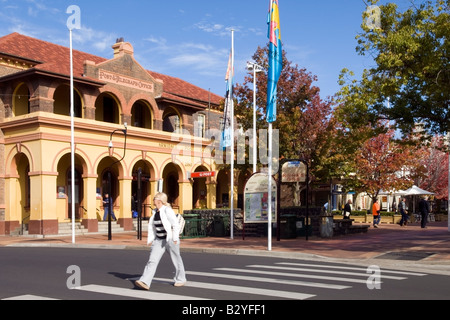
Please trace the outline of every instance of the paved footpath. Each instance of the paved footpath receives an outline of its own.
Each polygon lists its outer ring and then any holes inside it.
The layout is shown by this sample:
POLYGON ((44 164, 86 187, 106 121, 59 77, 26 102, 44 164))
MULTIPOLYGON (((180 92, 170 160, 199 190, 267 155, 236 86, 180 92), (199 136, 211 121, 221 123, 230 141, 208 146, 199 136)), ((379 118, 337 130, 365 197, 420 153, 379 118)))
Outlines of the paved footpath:
MULTIPOLYGON (((421 229, 419 224, 414 223, 404 227, 394 224, 383 224, 377 229, 370 227, 367 233, 336 236, 330 239, 323 239, 319 237, 309 237, 308 242, 304 237, 295 239, 283 239, 278 242, 275 238, 272 242, 272 250, 268 252, 268 242, 267 238, 248 237, 244 239, 240 237, 231 238, 210 238, 181 239, 182 252, 202 252, 230 254, 260 255, 275 256, 287 258, 297 258, 339 260, 347 260, 351 262, 364 261, 391 261, 392 265, 406 263, 415 266, 426 265, 429 270, 436 268, 450 273, 450 234, 447 222, 434 222, 428 224, 428 229, 421 229)), ((40 237, 18 237, 0 236, 0 246, 52 246, 83 247, 125 249, 147 249, 146 242, 146 233, 144 232, 142 241, 138 240, 135 232, 114 233, 111 241, 107 241, 107 234, 94 234, 76 235, 75 244, 72 244, 72 237, 50 236, 40 237)))

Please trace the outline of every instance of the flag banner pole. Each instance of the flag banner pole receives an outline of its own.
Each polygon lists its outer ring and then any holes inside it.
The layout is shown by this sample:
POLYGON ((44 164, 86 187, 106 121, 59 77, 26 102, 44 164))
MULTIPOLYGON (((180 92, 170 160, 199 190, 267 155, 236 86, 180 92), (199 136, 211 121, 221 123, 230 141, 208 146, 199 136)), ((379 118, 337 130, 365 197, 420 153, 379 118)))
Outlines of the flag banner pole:
MULTIPOLYGON (((233 89, 233 82, 231 85, 230 99, 231 107, 231 115, 230 119, 231 123, 231 194, 230 205, 231 209, 230 218, 230 237, 232 241, 234 238, 234 154, 235 156, 234 149, 235 144, 234 141, 234 112, 233 89)), ((232 52, 231 57, 231 66, 232 82, 234 79, 234 39, 234 30, 231 30, 232 52)))
POLYGON ((273 160, 273 143, 272 138, 273 132, 273 127, 272 123, 269 123, 269 134, 268 140, 269 138, 268 145, 269 143, 268 150, 269 148, 268 153, 269 154, 268 159, 268 214, 268 251, 272 251, 272 170, 273 164, 272 166, 273 160))
POLYGON ((75 149, 74 126, 74 90, 73 57, 73 36, 72 34, 74 29, 81 29, 81 11, 79 6, 75 5, 72 5, 67 8, 66 13, 68 14, 72 14, 68 19, 66 25, 69 30, 70 38, 69 40, 70 44, 70 105, 71 127, 71 202, 72 234, 72 243, 75 244, 75 200, 75 149))
POLYGON ((71 71, 70 80, 70 97, 71 129, 71 196, 72 230, 72 242, 74 245, 76 241, 75 238, 75 152, 74 129, 74 90, 73 67, 73 48, 72 44, 73 42, 72 30, 70 30, 70 73, 71 71))
POLYGON ((268 174, 268 244, 268 251, 272 251, 272 194, 273 140, 273 122, 275 122, 277 118, 277 87, 283 66, 282 61, 282 48, 280 27, 279 8, 278 9, 279 0, 270 0, 268 20, 269 56, 268 55, 269 64, 267 90, 267 102, 266 119, 269 125, 269 139, 268 174))

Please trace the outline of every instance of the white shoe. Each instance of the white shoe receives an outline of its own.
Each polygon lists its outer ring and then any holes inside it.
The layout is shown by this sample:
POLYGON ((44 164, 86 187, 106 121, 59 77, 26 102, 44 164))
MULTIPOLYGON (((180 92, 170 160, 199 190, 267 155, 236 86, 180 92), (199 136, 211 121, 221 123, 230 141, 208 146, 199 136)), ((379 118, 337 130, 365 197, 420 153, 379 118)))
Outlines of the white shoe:
POLYGON ((173 285, 176 287, 181 287, 185 285, 187 283, 185 282, 177 282, 173 285))
POLYGON ((135 280, 135 285, 141 289, 145 290, 149 290, 151 288, 148 285, 143 282, 139 280, 137 280, 136 282, 135 280))

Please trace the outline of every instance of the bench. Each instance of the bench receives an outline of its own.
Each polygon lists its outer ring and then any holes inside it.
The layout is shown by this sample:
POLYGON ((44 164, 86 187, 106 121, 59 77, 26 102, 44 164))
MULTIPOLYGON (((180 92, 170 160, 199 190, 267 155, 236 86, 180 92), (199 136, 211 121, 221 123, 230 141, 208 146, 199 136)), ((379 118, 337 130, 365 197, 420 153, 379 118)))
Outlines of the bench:
POLYGON ((371 225, 351 225, 349 228, 349 232, 352 233, 367 233, 370 226, 371 225))
POLYGON ((353 225, 354 219, 333 219, 334 227, 334 233, 338 235, 340 234, 347 235, 345 234, 361 233, 365 233, 368 231, 369 225, 353 225))

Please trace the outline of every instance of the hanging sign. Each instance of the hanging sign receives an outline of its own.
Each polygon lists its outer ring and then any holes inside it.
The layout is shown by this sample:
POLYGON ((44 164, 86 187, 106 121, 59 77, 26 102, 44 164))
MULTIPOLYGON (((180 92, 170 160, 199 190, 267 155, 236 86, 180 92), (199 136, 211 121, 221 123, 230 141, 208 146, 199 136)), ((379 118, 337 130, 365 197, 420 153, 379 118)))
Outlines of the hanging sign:
POLYGON ((190 178, 194 179, 197 178, 202 178, 213 177, 215 176, 215 172, 194 172, 190 174, 190 178))

